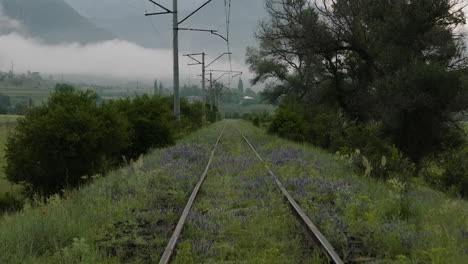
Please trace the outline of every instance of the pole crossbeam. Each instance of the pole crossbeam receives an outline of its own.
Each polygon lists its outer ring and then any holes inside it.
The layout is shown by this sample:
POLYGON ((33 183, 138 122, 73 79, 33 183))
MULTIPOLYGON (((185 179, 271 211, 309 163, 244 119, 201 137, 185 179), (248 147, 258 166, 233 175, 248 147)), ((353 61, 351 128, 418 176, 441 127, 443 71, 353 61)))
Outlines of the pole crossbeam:
POLYGON ((225 55, 228 55, 233 53, 227 52, 226 52, 222 54, 215 59, 206 66, 205 68, 207 68, 213 64, 215 62, 225 55))
POLYGON ((168 13, 173 13, 177 11, 172 11, 160 4, 152 0, 147 0, 150 2, 163 9, 168 13))
POLYGON ((162 15, 166 14, 170 14, 173 12, 156 12, 154 13, 146 13, 145 16, 162 15))
POLYGON ((219 34, 215 32, 211 32, 211 34, 218 36, 227 42, 229 42, 229 40, 225 37, 220 34, 219 34))
POLYGON ((228 73, 232 73, 243 74, 243 73, 242 71, 238 71, 222 70, 210 70, 208 71, 213 72, 228 73))
POLYGON ((191 65, 198 65, 203 63, 201 62, 190 55, 183 55, 189 57, 190 58, 196 62, 198 63, 188 64, 191 65))
POLYGON ((207 32, 214 33, 212 32, 217 32, 217 30, 209 29, 205 29, 189 28, 177 28, 177 30, 188 31, 192 31, 207 32))
POLYGON ((179 25, 186 21, 186 20, 192 16, 208 4, 213 0, 209 0, 203 4, 198 8, 186 17, 179 22, 178 23, 179 25))

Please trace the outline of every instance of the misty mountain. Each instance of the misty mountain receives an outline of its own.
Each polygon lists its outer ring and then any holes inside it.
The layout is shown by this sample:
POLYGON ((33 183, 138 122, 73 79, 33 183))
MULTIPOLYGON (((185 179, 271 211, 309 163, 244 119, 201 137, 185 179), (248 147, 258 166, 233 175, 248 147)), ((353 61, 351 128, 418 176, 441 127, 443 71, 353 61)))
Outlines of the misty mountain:
POLYGON ((46 43, 53 44, 70 42, 87 43, 92 43, 106 40, 115 39, 114 35, 107 30, 98 27, 88 19, 82 16, 67 3, 62 0, 0 0, 3 11, 0 15, 5 21, 6 17, 11 21, 15 21, 16 25, 16 29, 1 30, 3 34, 8 33, 12 31, 19 32, 29 37, 40 39, 46 43))
MULTIPOLYGON (((148 48, 172 48, 172 15, 165 15, 148 17, 144 16, 145 12, 157 12, 162 10, 146 0, 64 0, 79 12, 87 17, 97 25, 106 29, 120 38, 131 41, 148 48)), ((259 20, 265 17, 264 0, 232 0, 231 19, 231 45, 234 57, 243 62, 246 47, 255 45, 254 32, 257 27, 259 20)), ((214 0, 184 23, 180 27, 186 27, 218 30, 220 34, 226 35, 226 24, 224 0, 214 0)), ((180 35, 180 42, 181 50, 197 52, 204 51, 213 57, 226 50, 225 42, 220 38, 207 33, 191 32, 183 31, 180 35)), ((184 17, 206 0, 192 0, 190 1, 179 1, 180 18, 184 17)), ((171 9, 173 0, 161 0, 157 2, 171 9)))

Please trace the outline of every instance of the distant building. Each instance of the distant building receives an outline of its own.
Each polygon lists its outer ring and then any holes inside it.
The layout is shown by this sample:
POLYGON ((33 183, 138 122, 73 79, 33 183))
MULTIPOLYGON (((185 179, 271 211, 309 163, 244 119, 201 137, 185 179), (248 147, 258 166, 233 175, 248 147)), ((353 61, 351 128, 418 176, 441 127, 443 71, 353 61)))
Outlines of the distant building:
POLYGON ((255 98, 248 96, 244 96, 241 101, 240 104, 243 105, 250 105, 255 103, 255 98))

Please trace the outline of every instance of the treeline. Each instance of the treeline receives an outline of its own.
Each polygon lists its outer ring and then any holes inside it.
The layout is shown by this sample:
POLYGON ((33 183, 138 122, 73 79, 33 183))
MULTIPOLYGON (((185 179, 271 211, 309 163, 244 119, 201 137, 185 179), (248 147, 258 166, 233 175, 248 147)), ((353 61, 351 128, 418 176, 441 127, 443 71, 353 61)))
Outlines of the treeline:
POLYGON ((8 181, 26 186, 26 194, 46 196, 57 193, 66 188, 75 187, 90 181, 95 175, 101 175, 112 169, 153 149, 171 145, 183 135, 203 126, 205 114, 208 122, 214 122, 217 112, 211 112, 201 103, 190 104, 182 99, 181 105, 182 121, 178 124, 173 117, 173 98, 167 97, 142 95, 137 97, 103 102, 99 103, 97 93, 90 91, 80 91, 69 85, 58 84, 46 104, 28 109, 24 118, 19 119, 14 132, 9 136, 5 155, 7 163, 5 170, 8 181))
MULTIPOLYGON (((458 30, 466 21, 458 0, 396 1, 352 0, 323 1, 316 5, 315 1, 295 0, 281 2, 268 0, 266 6, 270 17, 261 24, 258 35, 260 42, 259 48, 248 50, 248 63, 255 74, 254 83, 268 82, 263 97, 281 105, 269 126, 270 131, 294 140, 306 141, 338 153, 342 158, 351 160, 365 171, 366 175, 384 179, 398 178, 404 182, 415 176, 422 176, 428 182, 440 188, 468 196, 468 156, 467 137, 456 117, 460 113, 468 109, 468 63, 464 41, 458 30)), ((257 117, 259 123, 263 117, 257 117)))

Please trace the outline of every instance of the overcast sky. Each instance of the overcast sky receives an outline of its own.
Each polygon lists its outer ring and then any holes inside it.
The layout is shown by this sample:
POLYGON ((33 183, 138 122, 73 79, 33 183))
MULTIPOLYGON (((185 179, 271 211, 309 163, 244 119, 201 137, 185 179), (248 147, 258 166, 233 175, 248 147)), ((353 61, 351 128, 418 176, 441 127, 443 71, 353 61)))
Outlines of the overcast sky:
MULTIPOLYGON (((170 83, 173 74, 172 49, 148 49, 127 41, 117 40, 89 45, 70 44, 54 45, 46 45, 37 40, 26 37, 20 34, 13 33, 0 36, 0 71, 7 72, 14 63, 15 72, 40 71, 44 76, 51 75, 91 75, 97 77, 101 76, 106 78, 113 77, 126 80, 138 80, 150 83, 155 79, 162 80, 170 83)), ((187 66, 188 58, 180 56, 181 82, 198 84, 201 78, 196 76, 201 73, 201 68, 197 66, 191 67, 187 66)), ((3 27, 14 28, 16 32, 21 32, 21 24, 5 16, 0 9, 0 29, 3 27)), ((135 6, 135 10, 141 13, 141 0, 98 0, 109 2, 109 6, 118 6, 114 2, 123 2, 130 7, 135 6)), ((234 61, 232 66, 245 72, 243 79, 249 79, 248 69, 242 62, 234 61)), ((229 69, 228 61, 221 60, 214 65, 218 69, 229 69)), ((68 2, 81 1, 90 5, 96 0, 65 0, 68 2)), ((123 13, 132 13, 131 9, 124 6, 118 9, 123 13)), ((91 12, 100 12, 105 10, 87 10, 91 12)), ((193 0, 194 4, 203 0, 193 0)))

